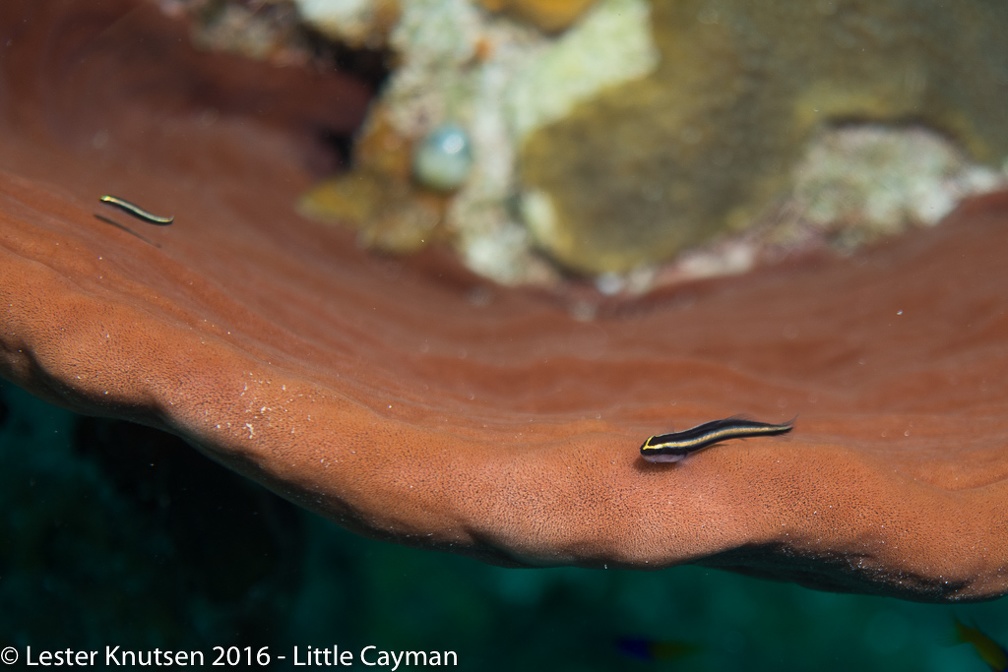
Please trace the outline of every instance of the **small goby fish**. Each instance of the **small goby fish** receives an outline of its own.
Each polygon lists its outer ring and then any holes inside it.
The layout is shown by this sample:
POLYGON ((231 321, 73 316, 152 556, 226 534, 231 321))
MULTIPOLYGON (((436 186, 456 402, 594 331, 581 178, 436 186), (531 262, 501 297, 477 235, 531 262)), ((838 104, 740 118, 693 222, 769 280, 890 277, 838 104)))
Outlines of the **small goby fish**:
POLYGON ((686 455, 727 440, 752 437, 777 435, 789 432, 794 428, 794 419, 782 424, 763 423, 736 417, 708 422, 683 431, 653 436, 647 439, 639 449, 644 460, 651 462, 675 462, 683 459, 686 455))
POLYGON ((124 199, 109 195, 104 195, 100 197, 100 201, 118 208, 148 223, 163 226, 171 224, 174 220, 174 216, 162 217, 155 215, 124 199))

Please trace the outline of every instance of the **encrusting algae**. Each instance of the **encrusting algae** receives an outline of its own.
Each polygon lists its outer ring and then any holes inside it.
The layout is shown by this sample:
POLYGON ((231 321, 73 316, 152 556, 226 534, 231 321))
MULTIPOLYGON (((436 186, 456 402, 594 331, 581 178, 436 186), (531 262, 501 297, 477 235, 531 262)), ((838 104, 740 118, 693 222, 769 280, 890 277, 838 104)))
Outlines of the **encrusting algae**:
POLYGON ((625 271, 641 264, 659 261, 726 231, 743 229, 787 190, 792 169, 813 132, 826 124, 872 120, 923 124, 955 138, 979 161, 998 163, 1008 154, 1008 125, 1004 124, 1003 83, 1008 75, 1008 50, 1003 49, 1003 27, 1008 25, 1008 5, 997 0, 974 0, 954 4, 900 0, 878 3, 847 1, 806 3, 685 0, 673 3, 652 2, 653 37, 661 53, 660 64, 651 76, 606 90, 562 119, 533 133, 520 151, 519 170, 523 189, 549 201, 546 219, 532 227, 540 245, 567 266, 586 272, 625 271))
MULTIPOLYGON (((532 248, 543 250, 557 265, 585 274, 622 273, 649 266, 771 220, 783 206, 821 212, 821 204, 810 202, 799 171, 817 142, 837 143, 828 133, 864 124, 912 133, 927 129, 971 160, 999 167, 1008 154, 1008 125, 1004 124, 1003 83, 1008 77, 1008 50, 1003 49, 1001 28, 1008 24, 1008 6, 999 0, 970 0, 950 5, 931 0, 876 3, 836 0, 807 3, 686 0, 673 3, 615 0, 562 3, 572 11, 559 34, 549 36, 507 17, 527 18, 532 2, 427 0, 407 5, 390 41, 401 61, 374 114, 384 116, 384 131, 408 152, 441 123, 459 124, 473 140, 474 165, 455 193, 441 196, 431 225, 431 198, 408 172, 384 172, 369 130, 361 136, 354 170, 325 188, 344 189, 337 199, 313 191, 304 208, 319 218, 354 223, 368 243, 389 251, 411 251, 437 238, 450 241, 469 268, 502 282, 526 282, 543 269, 532 248), (387 205, 328 209, 328 203, 358 199, 362 182, 397 204, 391 216, 387 205), (564 63, 616 69, 606 77, 580 88, 587 75, 564 63)), ((850 215, 863 232, 873 219, 870 213, 850 215)), ((893 172, 917 169, 913 157, 903 163, 891 162, 893 172)), ((879 224, 879 235, 906 228, 887 220, 879 224)), ((899 176, 876 187, 881 190, 912 182, 899 176)), ((871 240, 878 235, 860 232, 843 240, 871 240)), ((980 190, 978 181, 951 196, 980 190)), ((831 199, 838 190, 828 185, 822 189, 831 199)))
POLYGON ((480 4, 488 10, 497 12, 502 11, 507 12, 534 25, 545 32, 557 32, 568 28, 589 9, 596 0, 479 0, 480 4))

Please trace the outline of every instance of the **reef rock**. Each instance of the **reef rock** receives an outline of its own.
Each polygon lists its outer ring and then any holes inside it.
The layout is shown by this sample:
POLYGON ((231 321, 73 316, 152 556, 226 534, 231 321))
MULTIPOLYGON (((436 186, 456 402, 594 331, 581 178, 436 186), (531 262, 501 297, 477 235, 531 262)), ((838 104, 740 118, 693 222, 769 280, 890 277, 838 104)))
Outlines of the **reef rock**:
POLYGON ((605 90, 560 120, 536 130, 521 147, 518 168, 525 195, 528 224, 542 247, 568 267, 587 272, 622 271, 668 258, 682 249, 749 225, 787 190, 792 171, 811 133, 825 125, 862 120, 924 124, 957 140, 979 161, 997 164, 1008 154, 1008 124, 1004 124, 1004 83, 1008 78, 1008 49, 1004 49, 1004 27, 1008 25, 1008 4, 997 0, 970 0, 952 4, 929 0, 791 2, 751 3, 744 0, 652 2, 653 34, 662 58, 652 75, 605 90))

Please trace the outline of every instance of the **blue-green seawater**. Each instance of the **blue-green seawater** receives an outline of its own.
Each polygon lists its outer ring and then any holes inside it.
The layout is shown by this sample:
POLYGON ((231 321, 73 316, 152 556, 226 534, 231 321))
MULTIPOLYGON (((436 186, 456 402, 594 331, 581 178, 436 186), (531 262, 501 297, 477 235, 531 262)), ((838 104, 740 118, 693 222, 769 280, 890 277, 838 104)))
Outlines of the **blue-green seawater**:
POLYGON ((0 649, 12 645, 23 654, 27 645, 35 649, 135 649, 202 650, 210 656, 214 646, 269 647, 273 662, 261 669, 293 669, 292 647, 350 650, 355 664, 334 669, 392 669, 362 665, 360 649, 456 651, 460 670, 647 670, 851 670, 978 671, 988 669, 969 646, 955 643, 953 617, 975 624, 1002 642, 1008 642, 1008 600, 967 605, 928 605, 883 598, 828 593, 691 566, 652 572, 565 569, 503 569, 460 557, 365 539, 298 508, 207 459, 174 437, 127 423, 81 417, 45 403, 7 383, 0 384, 0 649), (617 643, 626 637, 693 645, 692 653, 672 647, 663 660, 639 661, 622 653, 617 643))

